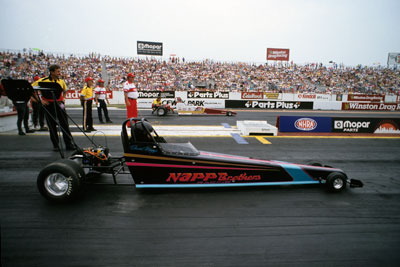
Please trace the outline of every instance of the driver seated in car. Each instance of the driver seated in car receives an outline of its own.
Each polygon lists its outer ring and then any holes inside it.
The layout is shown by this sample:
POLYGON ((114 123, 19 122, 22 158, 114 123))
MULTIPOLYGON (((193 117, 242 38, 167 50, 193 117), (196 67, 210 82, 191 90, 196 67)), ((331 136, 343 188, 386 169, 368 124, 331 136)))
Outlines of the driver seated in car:
POLYGON ((172 109, 170 105, 166 104, 163 105, 162 103, 161 96, 158 96, 157 99, 154 100, 152 104, 152 115, 159 107, 163 107, 168 111, 172 111, 170 112, 174 113, 174 109, 173 108, 172 109))
POLYGON ((176 108, 178 111, 201 111, 202 109, 201 107, 191 106, 187 106, 183 101, 181 97, 177 97, 177 101, 176 108))
POLYGON ((153 101, 152 105, 152 107, 153 113, 158 107, 162 106, 162 103, 161 96, 159 96, 153 101))

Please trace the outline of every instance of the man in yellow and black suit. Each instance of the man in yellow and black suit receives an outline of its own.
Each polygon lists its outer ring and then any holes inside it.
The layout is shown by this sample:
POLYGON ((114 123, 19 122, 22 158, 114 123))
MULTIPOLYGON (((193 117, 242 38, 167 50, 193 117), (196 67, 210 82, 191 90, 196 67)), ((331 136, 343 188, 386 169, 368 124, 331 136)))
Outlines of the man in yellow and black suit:
POLYGON ((59 65, 50 65, 49 68, 50 76, 42 78, 35 81, 31 86, 38 86, 40 82, 55 82, 59 84, 63 90, 63 91, 59 98, 55 100, 50 98, 46 98, 42 96, 40 90, 38 96, 42 104, 45 111, 45 116, 49 130, 51 140, 53 144, 53 150, 58 151, 59 143, 57 132, 57 124, 56 119, 57 119, 62 130, 63 137, 65 145, 67 150, 74 150, 75 146, 73 143, 72 136, 69 127, 68 118, 66 113, 65 104, 65 98, 67 90, 66 83, 61 78, 61 69, 59 65))
POLYGON ((93 83, 93 78, 89 77, 85 78, 86 86, 82 89, 81 94, 81 101, 83 108, 83 128, 85 132, 97 131, 93 127, 92 106, 94 94, 93 93, 93 87, 94 81, 93 83))

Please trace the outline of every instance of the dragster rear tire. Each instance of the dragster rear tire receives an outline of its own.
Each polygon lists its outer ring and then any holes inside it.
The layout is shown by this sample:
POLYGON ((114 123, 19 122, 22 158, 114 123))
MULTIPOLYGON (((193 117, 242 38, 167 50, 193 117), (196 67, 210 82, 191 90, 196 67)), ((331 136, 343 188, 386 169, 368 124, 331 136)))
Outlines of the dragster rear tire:
MULTIPOLYGON (((86 174, 84 168, 82 167, 83 165, 82 160, 76 160, 78 159, 71 160, 65 160, 65 162, 63 162, 72 168, 78 173, 81 175, 83 181, 84 180, 86 179, 86 174)), ((80 153, 77 152, 74 152, 71 156, 73 156, 80 153)))
POLYGON ((79 164, 74 161, 70 160, 60 160, 49 164, 41 170, 38 176, 37 181, 37 185, 38 189, 42 196, 46 198, 50 202, 62 203, 71 202, 75 200, 82 195, 85 176, 83 170, 79 164))
POLYGON ((346 187, 347 182, 347 178, 344 174, 337 172, 332 172, 327 176, 326 181, 327 190, 331 192, 339 192, 343 191, 346 187))
POLYGON ((159 107, 156 112, 157 114, 157 116, 165 116, 167 114, 167 110, 163 107, 159 107))

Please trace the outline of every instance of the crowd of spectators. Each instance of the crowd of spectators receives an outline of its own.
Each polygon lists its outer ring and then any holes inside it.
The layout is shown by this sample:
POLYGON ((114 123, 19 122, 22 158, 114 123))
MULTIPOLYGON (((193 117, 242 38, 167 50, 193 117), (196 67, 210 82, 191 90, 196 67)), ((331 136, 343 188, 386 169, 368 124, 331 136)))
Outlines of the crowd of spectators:
POLYGON ((258 64, 215 62, 211 60, 205 60, 198 62, 177 58, 171 58, 165 61, 153 58, 140 59, 136 58, 120 58, 90 54, 85 56, 44 54, 43 52, 29 53, 0 52, 0 77, 4 78, 8 77, 26 79, 30 81, 37 75, 41 77, 47 75, 47 69, 50 64, 57 64, 61 66, 64 79, 71 90, 80 90, 84 85, 84 80, 88 75, 96 79, 101 78, 108 81, 108 87, 112 90, 122 90, 122 84, 125 80, 127 73, 131 72, 135 74, 135 82, 140 90, 209 90, 232 91, 257 91, 303 93, 329 93, 398 94, 400 89, 400 70, 381 67, 346 67, 342 65, 331 64, 327 66, 317 63, 301 65, 290 63, 279 64, 281 63, 258 64))

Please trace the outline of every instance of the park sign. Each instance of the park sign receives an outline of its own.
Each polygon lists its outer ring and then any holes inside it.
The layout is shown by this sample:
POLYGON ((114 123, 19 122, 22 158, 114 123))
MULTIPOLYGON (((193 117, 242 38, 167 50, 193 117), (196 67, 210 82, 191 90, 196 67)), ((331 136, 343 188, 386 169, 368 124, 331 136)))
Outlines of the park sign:
POLYGON ((140 55, 163 56, 163 43, 159 42, 138 41, 137 42, 137 54, 140 55))

